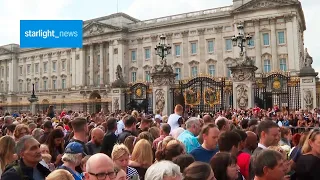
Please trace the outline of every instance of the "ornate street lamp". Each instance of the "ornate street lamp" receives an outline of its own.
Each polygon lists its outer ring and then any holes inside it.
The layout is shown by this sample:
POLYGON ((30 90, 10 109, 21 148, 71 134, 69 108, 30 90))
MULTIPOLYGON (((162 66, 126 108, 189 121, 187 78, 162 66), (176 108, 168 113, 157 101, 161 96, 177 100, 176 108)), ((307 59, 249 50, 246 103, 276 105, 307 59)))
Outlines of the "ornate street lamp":
POLYGON ((32 87, 33 85, 32 93, 30 97, 29 99, 28 97, 28 99, 31 104, 31 111, 33 115, 36 113, 36 108, 35 110, 36 106, 35 108, 35 102, 39 101, 38 100, 38 98, 35 94, 35 86, 33 82, 32 87))
POLYGON ((241 24, 240 23, 237 27, 238 31, 238 35, 237 36, 233 36, 232 38, 233 46, 238 46, 240 49, 240 56, 242 57, 244 54, 244 50, 245 44, 247 41, 247 45, 250 45, 250 41, 252 38, 253 37, 249 34, 245 36, 244 33, 244 26, 241 24))
POLYGON ((160 58, 161 56, 161 65, 162 65, 166 66, 167 64, 166 60, 164 59, 167 55, 171 54, 171 46, 165 42, 166 38, 164 35, 161 35, 160 37, 160 41, 158 45, 156 45, 155 49, 156 53, 160 58))

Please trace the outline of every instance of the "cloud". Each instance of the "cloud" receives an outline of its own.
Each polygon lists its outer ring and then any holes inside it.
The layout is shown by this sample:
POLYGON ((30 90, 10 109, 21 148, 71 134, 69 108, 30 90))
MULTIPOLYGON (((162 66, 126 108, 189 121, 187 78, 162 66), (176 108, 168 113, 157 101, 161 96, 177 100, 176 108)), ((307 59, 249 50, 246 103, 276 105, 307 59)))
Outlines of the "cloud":
POLYGON ((63 8, 67 6, 74 0, 57 0, 53 1, 35 0, 1 0, 0 8, 1 6, 0 19, 2 20, 1 25, 0 40, 1 38, 1 45, 5 44, 14 43, 19 43, 20 20, 33 19, 37 19, 41 20, 46 19, 69 19, 69 17, 61 15, 64 11, 69 9, 63 8))

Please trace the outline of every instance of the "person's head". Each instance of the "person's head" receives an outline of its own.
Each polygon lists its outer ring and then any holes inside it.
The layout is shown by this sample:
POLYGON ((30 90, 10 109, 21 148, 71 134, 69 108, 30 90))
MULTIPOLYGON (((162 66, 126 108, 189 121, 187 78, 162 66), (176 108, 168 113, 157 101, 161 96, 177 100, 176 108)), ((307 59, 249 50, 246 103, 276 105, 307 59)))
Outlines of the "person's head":
POLYGON ((55 170, 49 174, 46 178, 46 180, 74 180, 74 178, 72 174, 68 171, 64 169, 59 169, 55 170))
POLYGON ((196 161, 191 164, 185 169, 183 174, 184 176, 184 180, 216 180, 215 176, 209 164, 202 162, 196 161))
POLYGON ((265 120, 267 121, 262 121, 258 124, 257 128, 257 132, 260 140, 260 143, 267 147, 270 146, 274 146, 278 145, 280 138, 279 126, 274 122, 270 120, 265 120))
POLYGON ((134 116, 130 116, 125 120, 124 125, 126 126, 124 127, 133 131, 136 130, 136 125, 137 121, 135 117, 134 116))
POLYGON ((82 133, 87 134, 88 132, 88 127, 86 118, 79 117, 75 118, 75 119, 71 121, 71 125, 73 130, 75 134, 78 133, 82 133))
POLYGON ((138 136, 138 139, 145 139, 148 140, 152 145, 153 140, 154 140, 152 136, 152 134, 147 131, 143 131, 145 132, 141 132, 138 136))
POLYGON ((233 131, 239 134, 239 135, 241 139, 241 141, 239 147, 239 151, 243 150, 245 147, 245 145, 247 137, 246 131, 245 133, 243 130, 237 129, 233 129, 235 130, 231 130, 233 131))
POLYGON ((158 139, 156 138, 160 137, 160 128, 154 126, 154 127, 149 128, 148 132, 151 134, 153 139, 158 139))
POLYGON ((176 158, 171 161, 176 164, 180 167, 180 172, 183 173, 185 169, 186 168, 191 164, 194 162, 195 162, 195 160, 193 156, 189 154, 182 154, 176 157, 176 158))
POLYGON ((28 126, 24 124, 18 124, 15 129, 14 132, 14 136, 16 140, 18 140, 22 137, 26 135, 29 135, 30 133, 28 126))
POLYGON ((38 126, 34 123, 29 123, 31 124, 28 124, 29 131, 31 132, 38 126))
POLYGON ((239 147, 241 140, 241 138, 239 134, 235 132, 231 131, 227 132, 224 132, 220 134, 218 141, 219 148, 220 152, 226 152, 230 153, 236 157, 239 151, 239 147))
POLYGON ((202 135, 203 143, 206 149, 212 150, 216 148, 217 147, 217 143, 220 132, 218 128, 217 128, 215 124, 211 123, 204 125, 200 134, 202 135))
POLYGON ((43 128, 45 132, 51 132, 53 129, 52 122, 49 120, 48 120, 44 122, 43 127, 43 128))
POLYGON ((17 125, 15 124, 11 124, 7 126, 6 129, 6 135, 13 136, 14 132, 15 129, 17 125))
POLYGON ((110 180, 116 178, 117 175, 116 174, 113 162, 110 157, 106 155, 101 153, 97 153, 97 154, 92 155, 88 160, 86 164, 86 168, 85 177, 86 180, 110 180))
POLYGON ((234 180, 238 178, 238 172, 239 168, 237 164, 237 158, 229 153, 225 152, 219 152, 213 156, 210 161, 210 165, 213 171, 215 176, 218 180, 223 179, 227 179, 234 180))
POLYGON ((183 109, 182 105, 178 104, 179 105, 176 105, 174 110, 175 114, 177 114, 181 116, 182 116, 183 112, 183 109))
POLYGON ((82 172, 85 172, 86 170, 86 166, 87 160, 92 156, 90 155, 86 155, 86 156, 82 158, 80 165, 82 172))
POLYGON ((62 162, 71 164, 75 166, 79 166, 81 162, 82 158, 83 151, 84 151, 83 147, 80 143, 76 142, 72 142, 68 144, 65 149, 65 152, 62 157, 62 162))
POLYGON ((5 116, 4 119, 4 123, 5 125, 9 125, 13 123, 13 119, 12 116, 5 116))
POLYGON ((199 119, 195 117, 192 117, 188 119, 185 124, 186 124, 186 129, 192 133, 196 136, 200 133, 201 128, 199 119))
POLYGON ((63 152, 64 146, 64 132, 62 130, 58 129, 53 129, 55 130, 51 131, 45 143, 46 144, 48 145, 50 153, 51 154, 53 155, 57 149, 61 154, 63 152))
POLYGON ((265 179, 272 180, 282 180, 286 172, 286 169, 284 165, 284 161, 283 156, 280 152, 272 150, 261 150, 263 151, 259 153, 257 157, 255 157, 253 162, 254 172, 255 176, 260 177, 264 177, 265 179))
POLYGON ((224 117, 219 117, 215 120, 217 127, 218 125, 218 129, 222 132, 226 131, 230 131, 230 124, 228 119, 224 117))
POLYGON ((44 134, 44 130, 40 128, 35 128, 32 132, 32 136, 39 141, 40 137, 44 134))
POLYGON ((168 136, 170 134, 171 130, 171 128, 169 124, 165 123, 163 123, 160 127, 160 135, 168 136))
POLYGON ((123 144, 117 144, 115 145, 114 146, 111 155, 111 157, 115 164, 116 165, 122 169, 126 170, 129 162, 129 157, 130 153, 128 148, 123 144))
POLYGON ((204 115, 202 119, 203 119, 204 123, 204 124, 213 123, 214 123, 213 120, 213 118, 209 115, 204 115))
POLYGON ((102 145, 103 140, 104 136, 104 134, 103 130, 102 130, 99 128, 94 128, 91 132, 91 140, 94 144, 98 146, 102 145))
POLYGON ((14 139, 10 136, 4 136, 0 138, 0 145, 1 143, 0 150, 0 157, 1 169, 4 170, 5 166, 14 160, 14 156, 16 143, 15 143, 14 139))
POLYGON ((150 127, 153 120, 148 118, 142 118, 141 120, 140 127, 139 128, 143 131, 148 131, 148 130, 150 127))
POLYGON ((145 177, 146 180, 182 180, 182 175, 180 171, 180 167, 172 162, 170 161, 162 160, 164 161, 157 162, 150 166, 146 172, 145 177))
POLYGON ((180 142, 176 142, 178 143, 168 144, 162 149, 157 151, 156 154, 156 158, 158 161, 163 160, 168 160, 172 161, 174 159, 178 156, 182 154, 185 154, 185 150, 183 144, 180 143, 180 142))
POLYGON ((140 164, 143 166, 147 167, 151 165, 153 162, 153 154, 152 147, 149 141, 144 139, 142 139, 138 141, 134 147, 131 158, 131 160, 140 164))
POLYGON ((117 129, 117 119, 116 119, 112 117, 110 119, 109 117, 106 123, 107 123, 107 132, 115 132, 117 129))
POLYGON ((245 143, 245 148, 246 148, 252 151, 256 149, 258 145, 258 138, 256 134, 254 132, 250 131, 246 131, 247 137, 245 143))
POLYGON ((41 154, 50 154, 50 152, 48 146, 45 144, 41 144, 40 147, 41 154))
POLYGON ((30 135, 26 135, 19 139, 19 140, 16 145, 16 151, 20 158, 21 157, 23 159, 24 163, 29 165, 33 167, 35 167, 42 159, 40 148, 40 144, 35 138, 30 135))
POLYGON ((297 133, 293 135, 292 138, 292 143, 294 147, 297 146, 298 146, 301 136, 301 134, 299 133, 297 133))
POLYGON ((302 147, 302 152, 303 154, 307 153, 311 153, 316 156, 320 157, 320 130, 316 129, 312 129, 314 130, 311 130, 306 138, 306 139, 302 147))
POLYGON ((132 154, 134 146, 137 141, 138 138, 134 136, 130 135, 131 136, 126 137, 124 141, 124 145, 129 149, 130 154, 132 154))
POLYGON ((281 137, 282 139, 286 139, 287 141, 291 141, 292 139, 292 134, 291 129, 290 129, 287 127, 281 127, 280 129, 281 137))

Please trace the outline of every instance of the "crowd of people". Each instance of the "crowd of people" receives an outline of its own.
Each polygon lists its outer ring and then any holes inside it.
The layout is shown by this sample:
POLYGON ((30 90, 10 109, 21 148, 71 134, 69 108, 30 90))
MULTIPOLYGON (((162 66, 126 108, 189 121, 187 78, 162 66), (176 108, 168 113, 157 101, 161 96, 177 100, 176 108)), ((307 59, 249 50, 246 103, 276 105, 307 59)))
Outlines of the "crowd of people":
POLYGON ((200 115, 189 113, 185 114, 182 105, 176 105, 172 115, 162 115, 159 110, 153 115, 142 113, 134 110, 130 112, 103 113, 103 111, 91 114, 69 111, 55 112, 52 105, 46 113, 37 115, 17 113, 11 114, 7 113, 0 117, 1 132, 0 145, 0 168, 1 180, 22 180, 27 179, 40 180, 183 180, 320 180, 320 172, 316 170, 320 165, 320 131, 317 127, 320 123, 317 109, 312 113, 305 111, 289 112, 285 110, 280 110, 276 105, 273 109, 264 110, 257 107, 246 110, 230 110, 211 113, 204 113, 200 115), (307 131, 292 133, 290 127, 311 127, 307 131))

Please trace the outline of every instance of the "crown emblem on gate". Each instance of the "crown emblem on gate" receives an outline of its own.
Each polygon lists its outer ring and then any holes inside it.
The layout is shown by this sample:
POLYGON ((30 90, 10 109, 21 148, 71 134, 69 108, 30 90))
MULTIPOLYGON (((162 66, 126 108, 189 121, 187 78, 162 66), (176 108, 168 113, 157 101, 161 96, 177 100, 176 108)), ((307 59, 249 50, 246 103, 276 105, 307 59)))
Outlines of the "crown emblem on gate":
POLYGON ((275 90, 280 90, 282 88, 282 84, 278 77, 275 77, 273 83, 272 84, 272 88, 275 90))

